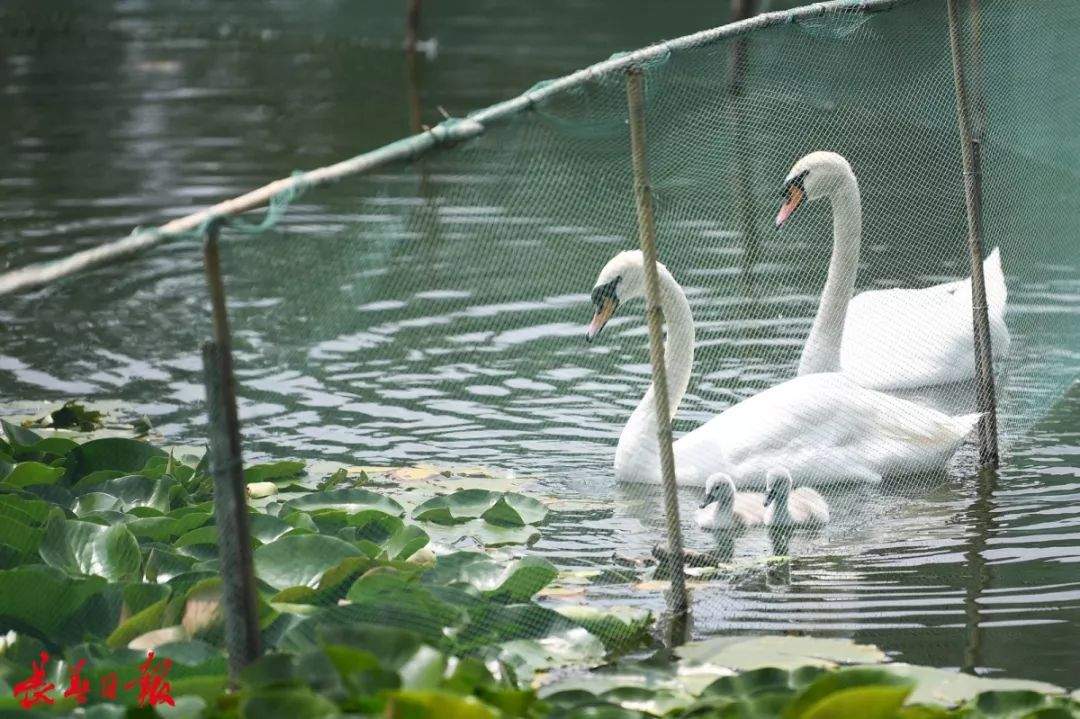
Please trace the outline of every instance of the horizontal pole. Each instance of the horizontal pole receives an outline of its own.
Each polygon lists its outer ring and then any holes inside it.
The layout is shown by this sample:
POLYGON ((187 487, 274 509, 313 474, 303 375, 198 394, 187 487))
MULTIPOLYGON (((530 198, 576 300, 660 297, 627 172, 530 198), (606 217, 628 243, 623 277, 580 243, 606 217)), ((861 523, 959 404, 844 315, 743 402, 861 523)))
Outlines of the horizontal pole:
POLYGON ((423 132, 339 162, 275 181, 242 195, 172 221, 154 229, 137 231, 128 237, 77 253, 62 259, 28 266, 0 274, 0 296, 38 287, 102 264, 138 253, 167 240, 200 228, 213 219, 237 215, 266 205, 280 194, 332 182, 420 156, 442 145, 455 143, 481 134, 490 124, 507 119, 558 93, 608 74, 620 72, 672 52, 701 46, 768 27, 835 13, 874 13, 921 0, 831 0, 788 10, 761 14, 748 19, 695 33, 611 58, 528 91, 516 97, 471 114, 468 119, 451 119, 423 132))

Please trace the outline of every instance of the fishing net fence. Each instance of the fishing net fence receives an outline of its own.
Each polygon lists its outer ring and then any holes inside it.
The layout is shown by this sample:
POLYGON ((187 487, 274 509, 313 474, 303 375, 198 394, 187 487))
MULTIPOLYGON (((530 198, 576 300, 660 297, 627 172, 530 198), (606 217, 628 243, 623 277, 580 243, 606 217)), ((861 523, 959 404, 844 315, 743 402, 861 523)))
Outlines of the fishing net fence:
MULTIPOLYGON (((294 288, 283 305, 230 307, 233 336, 241 346, 247 328, 303 322, 308 345, 288 354, 288 362, 337 365, 338 388, 311 387, 311 407, 351 407, 302 440, 362 465, 452 467, 430 481, 373 467, 341 476, 314 496, 309 486, 250 501, 274 520, 253 518, 258 599, 296 617, 263 632, 266 646, 295 647, 358 622, 407 627, 435 643, 450 637, 477 652, 493 642, 528 666, 527 640, 542 639, 551 654, 601 636, 600 654, 631 634, 633 619, 614 626, 576 606, 664 608, 666 535, 653 423, 626 424, 651 383, 641 260, 599 275, 616 254, 640 247, 628 108, 628 69, 640 70, 644 143, 657 255, 688 300, 689 316, 679 314, 679 290, 662 273, 675 440, 770 387, 775 400, 705 433, 704 449, 675 456, 684 547, 718 565, 771 572, 801 532, 702 528, 696 515, 707 476, 725 470, 742 490, 762 492, 767 466, 787 466, 797 486, 819 487, 838 527, 886 521, 885 499, 948 482, 973 482, 979 460, 974 434, 938 419, 976 412, 970 284, 949 285, 920 295, 881 295, 852 301, 840 356, 846 377, 914 404, 891 403, 844 385, 792 385, 817 312, 847 298, 844 276, 855 271, 854 291, 930 288, 970 277, 964 170, 946 2, 936 0, 829 2, 762 16, 609 59, 582 72, 538 85, 519 97, 334 166, 297 175, 235 201, 124 240, 124 253, 204 233, 209 220, 271 203, 258 239, 239 239, 234 221, 222 227, 221 253, 230 292, 245 293, 247 261, 259 253, 281 253, 283 264, 325 267, 320 286, 294 288), (271 524, 284 532, 332 534, 368 554, 307 578, 301 590, 283 573, 261 574, 260 553, 272 538, 271 524), (399 567, 420 531, 440 561, 419 580, 399 567), (289 202, 318 203, 324 191, 327 216, 351 205, 350 223, 321 226, 314 211, 290 223, 289 202), (858 180, 855 196, 837 159, 789 178, 795 161, 819 149, 841 154, 858 180), (586 344, 585 326, 613 295, 620 301, 602 333, 586 344), (777 230, 777 212, 796 195, 808 196, 777 230), (625 427, 623 464, 613 471, 616 443, 625 427), (519 494, 538 486, 546 511, 519 494), (490 490, 493 467, 510 496, 490 490), (331 191, 314 187, 360 173, 331 191)), ((1072 36, 1080 11, 1072 0, 960 2, 959 25, 970 129, 980 148, 982 226, 999 436, 1004 459, 1075 377, 1080 340, 1077 174, 1080 66, 1072 36)), ((692 567, 690 603, 700 630, 755 629, 726 580, 692 567)), ((5 292, 51 280, 120 253, 110 245, 54 265, 10 273, 0 279, 5 292)), ((240 399, 258 397, 260 381, 244 375, 268 350, 243 345, 234 361, 240 399)), ((825 314, 818 341, 839 343, 844 314, 825 314)), ((271 436, 257 417, 244 422, 244 439, 271 436)))

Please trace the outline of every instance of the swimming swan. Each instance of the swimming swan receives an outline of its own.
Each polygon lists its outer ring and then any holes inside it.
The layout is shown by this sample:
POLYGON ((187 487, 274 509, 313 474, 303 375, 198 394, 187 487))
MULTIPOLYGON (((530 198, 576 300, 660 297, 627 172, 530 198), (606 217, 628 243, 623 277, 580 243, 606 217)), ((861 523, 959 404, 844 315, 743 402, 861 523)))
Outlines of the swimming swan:
MULTIPOLYGON (((852 298, 858 266, 862 228, 860 192, 855 176, 845 158, 833 152, 819 151, 804 156, 793 167, 784 181, 784 202, 775 220, 779 228, 804 201, 828 198, 832 205, 834 243, 826 283, 798 368, 798 375, 840 371, 862 386, 875 389, 900 389, 943 384, 972 378, 975 372, 970 277, 921 289, 893 289, 862 292, 852 298)), ((998 247, 983 262, 993 354, 999 356, 1007 351, 1011 340, 1004 319, 1007 294, 998 247)))
POLYGON ((768 526, 807 528, 819 527, 827 523, 830 517, 828 505, 822 496, 816 491, 808 487, 793 488, 793 482, 789 470, 774 467, 767 472, 765 506, 765 522, 768 526))
POLYGON ((702 529, 708 531, 718 531, 740 529, 764 524, 766 510, 763 495, 759 493, 737 492, 730 476, 722 473, 718 473, 708 477, 705 487, 705 496, 700 507, 694 514, 695 523, 702 529))
MULTIPOLYGON (((801 484, 853 481, 879 481, 885 475, 910 473, 939 468, 950 457, 979 419, 979 414, 952 417, 918 404, 864 388, 840 373, 821 373, 798 377, 765 390, 734 405, 674 443, 677 482, 702 487, 707 477, 720 471, 730 475, 738 486, 764 483, 766 470, 777 465, 787 466, 801 484)), ((658 264, 661 305, 668 333, 665 348, 670 410, 673 418, 687 389, 694 358, 694 323, 685 293, 665 266, 658 264)), ((655 483, 659 482, 654 393, 651 385, 622 430, 615 455, 615 474, 618 481, 655 483)), ((616 255, 600 272, 591 296, 596 311, 585 337, 592 342, 620 305, 645 294, 642 252, 628 251, 616 255)))

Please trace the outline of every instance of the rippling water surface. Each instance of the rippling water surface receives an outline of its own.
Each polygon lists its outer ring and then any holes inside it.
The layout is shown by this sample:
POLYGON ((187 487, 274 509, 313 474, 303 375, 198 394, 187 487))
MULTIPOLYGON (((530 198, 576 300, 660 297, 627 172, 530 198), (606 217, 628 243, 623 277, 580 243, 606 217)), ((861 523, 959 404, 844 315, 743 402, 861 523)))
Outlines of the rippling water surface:
MULTIPOLYGON (((614 439, 649 381, 640 307, 626 308, 594 346, 581 341, 593 277, 610 255, 633 244, 633 207, 626 193, 605 212, 609 222, 576 221, 507 190, 483 190, 506 180, 504 163, 527 163, 538 132, 525 127, 414 169, 390 171, 303 197, 279 231, 224 247, 249 455, 317 457, 357 463, 485 464, 535 477, 542 492, 579 503, 552 518, 537 549, 565 568, 614 568, 621 557, 646 555, 661 533, 656 501, 612 482, 614 439)), ((399 15, 374 2, 294 4, 110 3, 49 9, 17 0, 0 8, 0 30, 10 35, 0 53, 0 247, 8 267, 52 258, 182 214, 279 176, 372 148, 410 132, 414 105, 423 124, 482 106, 619 50, 724 21, 723 3, 692 3, 678 14, 619 2, 621 23, 610 23, 613 3, 563 1, 535 13, 512 11, 495 2, 436 3, 422 35, 438 38, 438 50, 410 75, 398 46, 399 15)), ((834 494, 835 521, 820 533, 793 538, 790 563, 763 564, 768 538, 750 533, 730 548, 739 572, 695 586, 695 632, 784 631, 831 633, 876 643, 908 661, 1044 679, 1074 687, 1080 668, 1080 393, 1068 387, 1080 362, 1076 316, 1080 287, 1076 258, 1035 252, 1011 269, 1006 255, 1014 351, 1001 363, 1003 422, 1009 430, 1006 465, 996 478, 975 476, 969 446, 941 478, 834 494)), ((199 344, 209 331, 199 248, 178 240, 145 256, 9 300, 1 305, 0 392, 6 400, 119 399, 148 416, 171 443, 200 443, 204 435, 199 344)), ((698 327, 698 362, 676 428, 683 432, 743 397, 791 377, 817 299, 829 253, 826 210, 806 210, 803 230, 765 238, 754 260, 724 213, 703 207, 672 216, 670 228, 694 250, 671 245, 665 256, 690 297, 698 327)), ((864 242, 860 287, 928 284, 964 274, 962 253, 921 255, 901 242, 864 242)), ((888 237, 901 225, 928 226, 909 196, 896 197, 884 181, 865 183, 869 233, 888 237)), ((661 607, 656 590, 613 584, 589 595, 597 600, 661 607)), ((553 202, 570 202, 588 180, 567 171, 539 190, 553 202)), ((767 217, 784 164, 776 177, 756 178, 754 192, 770 199, 756 211, 767 217)), ((660 171, 657 190, 660 213, 677 204, 677 189, 660 171)), ((954 388, 928 400, 963 409, 971 388, 954 388)), ((864 158, 859 171, 888 178, 896 169, 864 158)), ((701 548, 711 541, 688 524, 687 544, 701 548)), ((944 226, 963 227, 954 197, 944 226)), ((793 139, 778 155, 795 159, 793 139)))

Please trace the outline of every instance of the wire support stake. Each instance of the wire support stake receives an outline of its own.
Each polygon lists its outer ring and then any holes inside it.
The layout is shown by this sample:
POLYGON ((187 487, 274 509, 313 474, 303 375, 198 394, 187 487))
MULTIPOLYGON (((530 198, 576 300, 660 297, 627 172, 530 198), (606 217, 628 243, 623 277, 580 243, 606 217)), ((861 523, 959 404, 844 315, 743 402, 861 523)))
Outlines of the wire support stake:
POLYGON ((204 246, 205 272, 211 299, 214 338, 203 344, 202 351, 209 420, 209 448, 214 485, 214 509, 219 538, 226 648, 228 656, 230 678, 234 684, 239 680, 240 671, 261 654, 251 539, 241 453, 240 437, 225 291, 220 266, 218 239, 221 221, 213 221, 207 227, 204 246))
POLYGON ((962 51, 957 0, 947 0, 948 16, 948 36, 953 69, 957 117, 961 145, 968 233, 967 241, 970 259, 974 346, 976 374, 977 410, 983 414, 978 427, 980 464, 981 469, 997 469, 999 465, 996 404, 991 341, 982 254, 982 241, 981 142, 972 138, 970 126, 970 106, 966 87, 964 57, 962 51))
POLYGON ((669 633, 669 644, 679 644, 685 641, 689 609, 685 577, 683 546, 672 443, 672 433, 663 336, 663 314, 660 295, 652 198, 646 163, 643 79, 641 68, 632 67, 627 70, 627 87, 631 148, 639 239, 643 254, 652 376, 655 393, 659 448, 671 583, 668 604, 673 631, 669 633))

